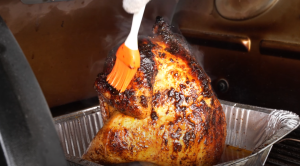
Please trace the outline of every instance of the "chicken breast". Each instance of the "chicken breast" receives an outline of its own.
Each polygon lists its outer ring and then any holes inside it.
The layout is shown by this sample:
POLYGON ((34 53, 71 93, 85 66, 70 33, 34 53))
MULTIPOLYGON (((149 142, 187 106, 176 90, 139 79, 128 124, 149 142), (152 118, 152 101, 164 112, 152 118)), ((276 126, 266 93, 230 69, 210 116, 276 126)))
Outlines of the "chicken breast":
POLYGON ((117 91, 106 82, 106 78, 112 69, 115 61, 115 54, 116 50, 113 50, 107 58, 104 73, 98 75, 95 83, 95 87, 99 95, 100 105, 102 108, 102 116, 105 122, 104 127, 100 130, 92 141, 88 149, 82 158, 91 161, 102 164, 107 164, 126 163, 136 161, 148 162, 160 165, 212 165, 217 163, 221 156, 225 145, 226 133, 226 122, 224 113, 218 100, 212 91, 209 78, 191 54, 186 43, 181 36, 172 32, 169 25, 162 18, 158 17, 153 30, 154 36, 139 39, 139 49, 141 56, 141 66, 125 92, 121 93, 117 91))

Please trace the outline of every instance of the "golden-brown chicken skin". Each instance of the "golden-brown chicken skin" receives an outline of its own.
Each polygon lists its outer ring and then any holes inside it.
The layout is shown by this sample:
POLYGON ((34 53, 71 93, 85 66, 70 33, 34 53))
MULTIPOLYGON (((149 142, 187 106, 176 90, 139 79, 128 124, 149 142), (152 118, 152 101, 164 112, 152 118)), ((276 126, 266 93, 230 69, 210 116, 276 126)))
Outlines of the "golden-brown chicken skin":
POLYGON ((117 92, 105 81, 107 76, 112 69, 115 59, 115 49, 107 59, 104 73, 100 74, 95 83, 95 87, 99 95, 100 105, 103 109, 102 115, 105 122, 103 127, 97 134, 91 143, 83 158, 97 163, 104 164, 127 163, 127 162, 140 161, 149 162, 160 165, 212 165, 217 163, 221 156, 224 148, 226 136, 226 122, 224 113, 218 100, 211 89, 210 80, 203 70, 191 55, 187 45, 180 35, 175 34, 170 30, 170 26, 159 16, 153 29, 154 37, 144 38, 139 40, 139 49, 141 56, 141 66, 125 92, 121 93, 117 92))

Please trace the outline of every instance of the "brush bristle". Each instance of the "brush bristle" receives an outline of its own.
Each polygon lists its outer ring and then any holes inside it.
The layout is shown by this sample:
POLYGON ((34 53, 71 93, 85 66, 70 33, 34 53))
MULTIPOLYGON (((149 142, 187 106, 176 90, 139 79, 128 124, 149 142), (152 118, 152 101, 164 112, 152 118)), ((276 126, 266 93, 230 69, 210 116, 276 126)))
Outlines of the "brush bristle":
POLYGON ((111 73, 108 75, 107 79, 108 83, 112 85, 115 88, 121 92, 124 92, 132 79, 134 76, 137 70, 137 68, 131 69, 120 60, 117 58, 114 66, 111 73))

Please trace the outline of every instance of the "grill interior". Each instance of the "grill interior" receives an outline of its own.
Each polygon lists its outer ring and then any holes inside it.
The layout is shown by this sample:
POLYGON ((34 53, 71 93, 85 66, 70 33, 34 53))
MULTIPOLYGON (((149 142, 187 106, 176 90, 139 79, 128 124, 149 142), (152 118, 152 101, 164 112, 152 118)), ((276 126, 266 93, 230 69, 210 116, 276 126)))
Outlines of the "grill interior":
MULTIPOLYGON (((299 166, 300 164, 300 142, 297 142, 288 140, 275 144, 273 147, 270 153, 266 163, 265 165, 268 166, 299 166)), ((300 137, 300 129, 298 126, 298 128, 284 138, 290 138, 299 139, 300 137)))

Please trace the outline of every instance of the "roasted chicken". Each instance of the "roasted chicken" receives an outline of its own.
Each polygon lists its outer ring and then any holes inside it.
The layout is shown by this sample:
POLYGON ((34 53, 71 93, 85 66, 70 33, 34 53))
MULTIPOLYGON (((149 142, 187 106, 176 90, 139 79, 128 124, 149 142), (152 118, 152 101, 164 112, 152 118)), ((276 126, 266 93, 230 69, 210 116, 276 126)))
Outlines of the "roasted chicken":
POLYGON ((102 164, 107 164, 126 163, 136 161, 148 162, 160 165, 212 165, 217 163, 221 156, 224 148, 226 136, 226 122, 224 113, 218 100, 211 89, 210 80, 203 70, 196 61, 183 38, 179 35, 172 32, 170 27, 162 18, 158 17, 153 30, 154 36, 139 39, 139 49, 141 57, 141 66, 125 92, 120 93, 106 82, 106 78, 112 69, 115 61, 115 54, 116 50, 113 50, 107 58, 104 73, 98 75, 95 83, 95 87, 99 95, 100 105, 102 109, 102 116, 105 122, 103 126, 92 141, 88 149, 82 158, 91 161, 102 164))

